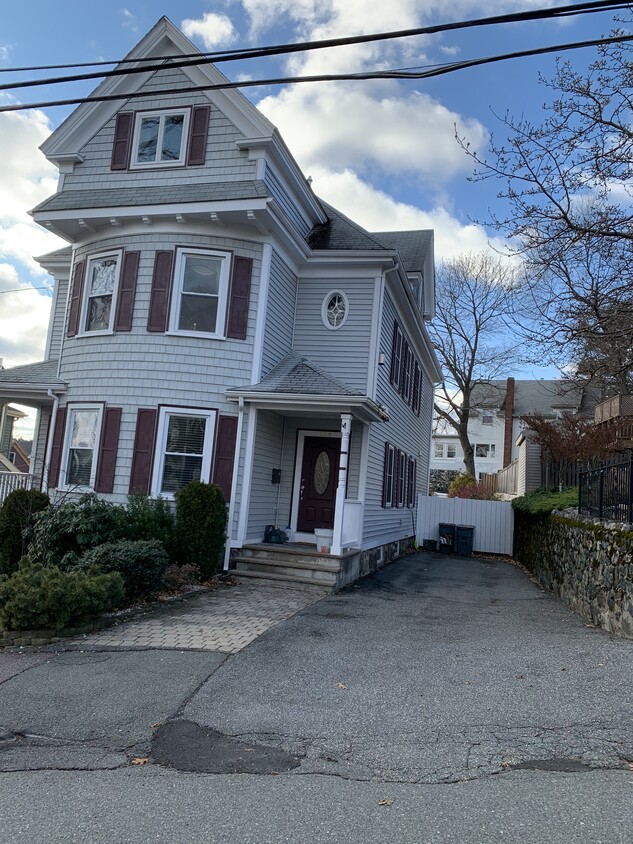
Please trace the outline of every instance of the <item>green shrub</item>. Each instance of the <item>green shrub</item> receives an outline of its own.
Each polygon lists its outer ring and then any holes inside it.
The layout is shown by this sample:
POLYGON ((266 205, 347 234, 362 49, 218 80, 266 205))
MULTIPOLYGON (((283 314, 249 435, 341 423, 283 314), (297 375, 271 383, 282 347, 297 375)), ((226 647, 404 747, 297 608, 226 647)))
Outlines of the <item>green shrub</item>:
POLYGON ((116 542, 103 544, 86 552, 79 562, 81 569, 97 570, 101 572, 119 572, 124 581, 125 599, 128 604, 140 599, 145 598, 159 591, 163 584, 163 578, 169 562, 168 555, 158 540, 121 540, 116 542))
POLYGON ((176 529, 178 544, 178 562, 194 565, 199 568, 203 579, 210 579, 215 572, 225 546, 227 521, 227 509, 221 489, 217 486, 198 482, 191 482, 176 493, 176 529))
POLYGON ((559 492, 543 489, 538 489, 516 498, 512 499, 512 506, 514 509, 533 514, 547 514, 553 511, 578 506, 578 492, 577 488, 568 488, 559 492))
POLYGON ((159 540, 165 549, 171 562, 176 561, 176 539, 175 516, 172 504, 164 498, 151 499, 145 494, 130 494, 126 508, 121 508, 118 538, 130 540, 159 540))
POLYGON ((104 501, 94 494, 83 495, 78 501, 63 503, 49 508, 36 515, 30 534, 30 541, 28 552, 33 561, 52 566, 59 566, 65 569, 74 568, 78 559, 88 550, 104 543, 118 539, 121 521, 121 507, 104 501))
POLYGON ((123 595, 123 580, 118 573, 98 574, 87 572, 63 572, 58 568, 29 563, 21 565, 10 577, 0 577, 0 627, 12 630, 44 628, 58 630, 65 627, 81 625, 96 619, 105 611, 120 605, 123 595))
POLYGON ((17 489, 8 495, 0 508, 0 572, 9 574, 16 570, 18 562, 26 552, 28 542, 26 531, 31 527, 35 514, 50 506, 50 501, 47 495, 37 490, 17 489))

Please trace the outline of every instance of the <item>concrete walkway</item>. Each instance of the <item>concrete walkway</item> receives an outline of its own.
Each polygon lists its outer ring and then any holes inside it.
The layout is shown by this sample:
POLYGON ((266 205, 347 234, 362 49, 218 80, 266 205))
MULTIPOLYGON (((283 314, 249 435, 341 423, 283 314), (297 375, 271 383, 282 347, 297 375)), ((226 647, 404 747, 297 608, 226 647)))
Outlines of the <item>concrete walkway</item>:
POLYGON ((235 586, 227 586, 189 597, 183 601, 148 611, 146 616, 121 623, 96 634, 86 635, 70 642, 67 648, 84 650, 129 649, 134 650, 165 649, 211 651, 234 655, 272 627, 289 618, 301 610, 324 597, 328 592, 281 588, 248 583, 235 586))

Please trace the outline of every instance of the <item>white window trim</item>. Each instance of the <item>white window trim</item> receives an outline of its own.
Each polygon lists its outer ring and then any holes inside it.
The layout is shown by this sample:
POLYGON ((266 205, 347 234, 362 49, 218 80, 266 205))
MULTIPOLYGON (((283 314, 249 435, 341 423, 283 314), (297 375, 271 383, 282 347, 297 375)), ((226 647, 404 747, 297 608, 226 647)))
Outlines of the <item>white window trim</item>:
POLYGON ((136 112, 135 117, 132 147, 130 162, 130 169, 146 169, 182 167, 186 164, 188 146, 190 117, 191 112, 189 108, 175 108, 171 109, 160 109, 152 111, 142 111, 136 112), (179 159, 168 161, 138 162, 137 158, 140 136, 141 122, 143 118, 154 117, 163 118, 167 116, 183 114, 183 123, 181 149, 179 159))
POLYGON ((446 459, 450 459, 451 460, 456 459, 457 452, 457 448, 456 444, 452 443, 447 443, 446 446, 446 459), (453 454, 449 454, 449 448, 453 447, 453 454))
POLYGON ((201 408, 165 407, 159 408, 159 414, 151 488, 151 494, 154 498, 159 496, 172 501, 175 497, 173 493, 163 492, 159 489, 161 482, 163 471, 169 419, 173 416, 189 416, 206 417, 205 435, 203 447, 203 455, 199 480, 203 481, 208 480, 210 474, 215 434, 217 411, 201 408))
POLYGON ((436 442, 434 445, 434 459, 443 459, 445 450, 444 446, 445 444, 440 442, 440 443, 436 442))
POLYGON ((116 310, 121 279, 123 249, 112 249, 86 256, 86 264, 82 296, 81 309, 77 337, 88 337, 113 334, 116 310), (112 297, 109 325, 107 329, 93 330, 87 330, 86 323, 89 308, 91 268, 92 262, 109 257, 117 257, 116 277, 112 297))
POLYGON ((335 331, 339 330, 344 326, 348 319, 349 315, 349 300, 347 295, 340 289, 332 289, 325 295, 321 308, 321 316, 323 324, 328 330, 335 331), (342 297, 345 307, 345 313, 342 321, 336 326, 331 325, 327 316, 327 307, 330 300, 335 294, 342 297))
POLYGON ((88 492, 94 489, 101 438, 104 405, 95 403, 71 403, 66 406, 67 410, 64 437, 64 442, 60 466, 58 489, 88 492), (72 422, 75 411, 92 411, 97 410, 97 417, 95 435, 95 442, 89 485, 85 486, 80 486, 67 483, 68 465, 72 427, 72 422))
POLYGON ((225 339, 225 334, 231 262, 231 253, 222 251, 197 248, 179 247, 176 252, 173 289, 168 333, 180 336, 199 337, 218 339, 225 339), (185 259, 187 255, 197 255, 220 258, 222 262, 219 290, 216 328, 216 332, 209 332, 182 330, 178 328, 182 291, 184 276, 185 259))

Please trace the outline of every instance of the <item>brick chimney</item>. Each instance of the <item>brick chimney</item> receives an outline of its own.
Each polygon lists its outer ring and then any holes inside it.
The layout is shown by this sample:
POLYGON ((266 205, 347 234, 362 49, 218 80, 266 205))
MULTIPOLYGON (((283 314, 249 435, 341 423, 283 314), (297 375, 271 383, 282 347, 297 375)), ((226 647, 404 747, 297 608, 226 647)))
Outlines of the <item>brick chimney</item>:
POLYGON ((515 393, 515 381, 513 377, 508 377, 506 384, 505 411, 504 422, 504 442, 503 467, 508 466, 512 460, 514 399, 515 393))

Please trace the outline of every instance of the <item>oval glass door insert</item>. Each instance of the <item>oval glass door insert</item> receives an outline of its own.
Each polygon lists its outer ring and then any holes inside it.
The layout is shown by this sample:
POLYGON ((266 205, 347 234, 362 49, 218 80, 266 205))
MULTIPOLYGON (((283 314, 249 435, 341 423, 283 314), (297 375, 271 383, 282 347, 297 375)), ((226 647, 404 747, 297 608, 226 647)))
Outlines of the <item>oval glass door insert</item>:
POLYGON ((328 453, 323 449, 318 455, 314 465, 314 475, 313 480, 315 491, 322 496, 327 489, 330 477, 330 459, 328 453))

